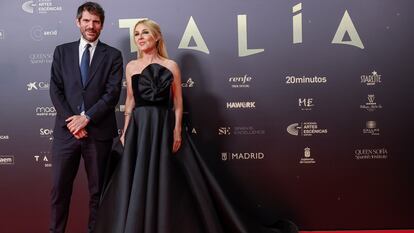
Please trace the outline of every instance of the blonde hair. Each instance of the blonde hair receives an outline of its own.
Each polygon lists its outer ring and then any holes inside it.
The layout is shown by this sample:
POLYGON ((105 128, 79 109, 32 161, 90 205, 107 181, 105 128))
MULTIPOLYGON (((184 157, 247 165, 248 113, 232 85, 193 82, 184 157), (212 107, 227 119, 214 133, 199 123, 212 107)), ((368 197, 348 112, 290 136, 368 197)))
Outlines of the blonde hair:
MULTIPOLYGON (((168 60, 168 55, 163 36, 162 35, 160 27, 155 21, 148 19, 144 19, 139 21, 135 24, 134 31, 138 25, 142 24, 148 27, 148 28, 152 35, 153 35, 156 37, 158 37, 158 41, 156 42, 156 46, 158 54, 159 55, 164 58, 167 58, 168 60)), ((142 54, 138 47, 139 57, 142 58, 142 54)))

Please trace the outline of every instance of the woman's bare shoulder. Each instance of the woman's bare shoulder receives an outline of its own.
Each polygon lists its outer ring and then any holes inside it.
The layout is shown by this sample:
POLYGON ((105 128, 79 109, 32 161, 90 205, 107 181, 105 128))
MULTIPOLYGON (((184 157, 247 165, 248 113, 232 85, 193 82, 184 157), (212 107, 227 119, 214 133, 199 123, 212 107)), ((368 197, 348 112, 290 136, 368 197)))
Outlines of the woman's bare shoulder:
POLYGON ((162 64, 172 72, 175 73, 179 72, 179 68, 177 63, 173 60, 169 59, 164 59, 163 62, 165 64, 162 64))
POLYGON ((127 65, 126 66, 126 74, 128 75, 132 75, 136 73, 140 73, 140 72, 142 68, 142 61, 139 60, 141 59, 136 59, 129 61, 127 65))

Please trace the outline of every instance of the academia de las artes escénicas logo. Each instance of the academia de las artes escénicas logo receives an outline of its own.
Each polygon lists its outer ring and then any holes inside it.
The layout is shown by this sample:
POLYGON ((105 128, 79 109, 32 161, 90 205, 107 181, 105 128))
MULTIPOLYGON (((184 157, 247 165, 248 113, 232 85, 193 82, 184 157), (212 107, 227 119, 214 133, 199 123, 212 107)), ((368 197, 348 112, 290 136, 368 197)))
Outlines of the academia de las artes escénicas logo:
POLYGON ((52 12, 61 12, 63 8, 62 7, 55 4, 54 5, 55 0, 41 0, 33 1, 35 0, 31 0, 24 2, 22 5, 22 10, 30 14, 44 14, 52 12))
POLYGON ((287 127, 287 131, 290 135, 297 136, 312 136, 316 135, 327 134, 328 132, 328 130, 323 128, 319 128, 318 123, 316 122, 302 122, 298 123, 295 123, 291 124, 287 127))

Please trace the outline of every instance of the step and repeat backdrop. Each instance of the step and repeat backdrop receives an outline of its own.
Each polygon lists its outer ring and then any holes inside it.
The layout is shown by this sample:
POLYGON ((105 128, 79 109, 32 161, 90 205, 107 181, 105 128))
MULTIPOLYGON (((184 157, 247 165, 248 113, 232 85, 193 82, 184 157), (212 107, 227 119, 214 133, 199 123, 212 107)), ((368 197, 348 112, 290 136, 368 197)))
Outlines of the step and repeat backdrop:
MULTIPOLYGON (((161 25, 170 57, 178 63, 182 72, 182 83, 185 106, 185 121, 201 152, 229 197, 236 205, 264 223, 269 224, 277 217, 289 218, 298 224, 301 230, 382 229, 414 229, 414 163, 412 135, 414 131, 413 120, 414 61, 413 2, 409 0, 314 0, 290 1, 286 0, 170 1, 103 0, 99 2, 107 12, 101 40, 121 50, 125 64, 136 57, 136 49, 131 38, 134 24, 139 18, 151 18, 161 25)), ((0 8, 0 232, 43 233, 48 229, 51 170, 51 145, 53 141, 53 125, 56 112, 49 97, 50 70, 54 48, 59 44, 79 39, 79 31, 75 23, 76 9, 83 1, 43 0, 1 0, 0 8)), ((87 186, 83 165, 77 177, 70 215, 69 232, 82 232, 86 229, 87 215, 87 186)), ((116 110, 121 134, 125 97, 125 81, 123 92, 116 110)))

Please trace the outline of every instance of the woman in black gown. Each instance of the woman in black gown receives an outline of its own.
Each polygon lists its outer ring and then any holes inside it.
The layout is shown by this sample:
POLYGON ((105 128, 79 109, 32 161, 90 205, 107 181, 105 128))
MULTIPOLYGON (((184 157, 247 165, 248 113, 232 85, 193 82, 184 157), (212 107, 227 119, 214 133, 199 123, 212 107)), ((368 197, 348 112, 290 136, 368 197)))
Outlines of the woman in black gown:
POLYGON ((107 183, 103 193, 94 232, 99 233, 252 233, 267 232, 294 233, 298 230, 293 223, 279 221, 276 228, 271 229, 262 227, 251 220, 241 218, 231 205, 201 157, 186 131, 181 131, 183 110, 180 72, 176 63, 168 59, 163 38, 158 24, 151 20, 142 20, 137 23, 134 30, 134 39, 139 51, 139 58, 130 62, 126 65, 127 96, 125 106, 125 118, 124 133, 121 137, 121 141, 125 146, 119 162, 107 183))

